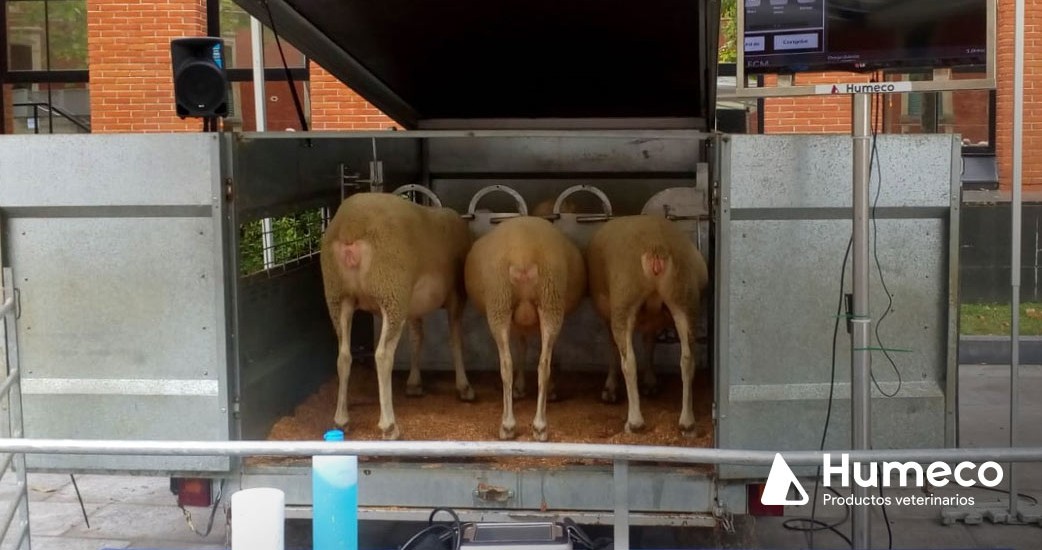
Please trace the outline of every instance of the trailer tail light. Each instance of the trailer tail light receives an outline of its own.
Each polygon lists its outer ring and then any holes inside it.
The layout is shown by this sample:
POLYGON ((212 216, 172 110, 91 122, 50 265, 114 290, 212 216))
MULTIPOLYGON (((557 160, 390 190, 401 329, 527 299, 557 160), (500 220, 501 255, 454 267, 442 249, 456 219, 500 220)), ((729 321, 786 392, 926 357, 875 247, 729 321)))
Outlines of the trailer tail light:
POLYGON ((748 514, 751 516, 784 516, 784 505, 765 505, 761 503, 761 498, 766 486, 765 483, 747 484, 747 502, 748 514))
POLYGON ((206 478, 171 478, 170 483, 171 492, 177 496, 177 502, 179 506, 207 507, 212 504, 212 487, 211 480, 206 478))

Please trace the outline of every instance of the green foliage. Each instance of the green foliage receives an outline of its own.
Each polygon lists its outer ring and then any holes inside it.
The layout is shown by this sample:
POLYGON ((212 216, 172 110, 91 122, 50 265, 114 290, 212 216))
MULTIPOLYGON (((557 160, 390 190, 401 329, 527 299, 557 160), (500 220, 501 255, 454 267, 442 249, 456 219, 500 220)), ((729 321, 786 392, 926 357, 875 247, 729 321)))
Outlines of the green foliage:
MULTIPOLYGON (((272 219, 274 262, 275 266, 283 265, 290 262, 307 257, 318 252, 320 247, 322 221, 319 210, 312 210, 272 219)), ((264 270, 262 226, 261 220, 254 220, 240 226, 240 275, 247 275, 264 270)))
POLYGON ((737 61, 737 0, 722 0, 720 12, 720 27, 721 43, 719 48, 718 61, 723 62, 732 63, 737 61))
MULTIPOLYGON (((960 310, 960 333, 967 335, 1009 335, 1011 328, 1011 306, 1007 304, 962 304, 960 310)), ((1025 302, 1020 305, 1020 335, 1035 336, 1042 335, 1042 303, 1036 302, 1025 302)))
MULTIPOLYGON (((80 69, 87 68, 87 35, 86 0, 52 0, 46 3, 42 0, 26 0, 7 3, 7 29, 2 30, 10 33, 10 42, 19 43, 19 34, 24 33, 29 36, 34 35, 43 36, 46 27, 51 69, 80 69), (49 25, 45 25, 45 14, 49 21, 49 25)), ((45 62, 41 61, 41 67, 46 69, 45 62)))

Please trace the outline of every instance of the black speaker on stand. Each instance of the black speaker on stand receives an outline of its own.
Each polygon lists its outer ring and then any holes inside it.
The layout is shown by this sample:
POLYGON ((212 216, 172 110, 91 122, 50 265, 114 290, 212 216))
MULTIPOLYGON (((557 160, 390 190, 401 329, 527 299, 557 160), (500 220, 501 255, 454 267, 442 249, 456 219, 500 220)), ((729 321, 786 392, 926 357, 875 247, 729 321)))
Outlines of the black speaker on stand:
POLYGON ((206 125, 203 130, 216 129, 216 117, 227 117, 229 109, 228 91, 229 85, 225 69, 223 41, 219 38, 203 37, 191 37, 171 40, 171 51, 175 104, 175 111, 180 118, 199 117, 204 119, 206 125))

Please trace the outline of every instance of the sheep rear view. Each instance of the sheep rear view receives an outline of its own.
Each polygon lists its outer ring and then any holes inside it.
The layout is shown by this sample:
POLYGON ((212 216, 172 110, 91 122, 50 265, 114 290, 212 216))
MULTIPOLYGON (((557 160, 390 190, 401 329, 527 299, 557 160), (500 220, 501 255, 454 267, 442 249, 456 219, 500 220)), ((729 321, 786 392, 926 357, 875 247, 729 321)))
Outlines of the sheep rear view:
MULTIPOLYGON (((683 387, 683 401, 679 424, 682 431, 689 434, 694 428, 692 385, 694 370, 694 327, 704 291, 708 283, 708 269, 704 258, 687 236, 666 219, 658 216, 639 215, 616 218, 607 222, 592 237, 587 253, 590 294, 595 309, 608 323, 610 336, 619 353, 621 369, 625 380, 628 405, 626 432, 639 431, 644 425, 639 403, 636 362, 632 341, 634 331, 643 333, 646 347, 653 344, 654 334, 672 324, 675 328, 681 345, 680 367, 683 387)), ((616 391, 616 374, 612 365, 605 386, 604 397, 610 401, 616 391)))
POLYGON ((462 267, 471 243, 470 233, 465 222, 451 209, 420 206, 395 195, 380 193, 358 193, 343 202, 323 235, 320 256, 326 302, 339 342, 337 366, 339 380, 335 422, 344 428, 348 423, 347 392, 351 366, 350 337, 352 317, 356 309, 381 316, 381 332, 374 355, 378 378, 380 409, 379 427, 385 439, 397 439, 400 434, 393 412, 391 378, 397 346, 406 321, 411 325, 412 356, 407 391, 411 395, 420 395, 419 353, 422 346, 422 316, 443 307, 448 311, 450 344, 456 377, 456 387, 461 399, 472 400, 474 395, 463 366, 461 336, 461 318, 465 299, 462 286, 462 267))
POLYGON ((560 332, 565 316, 576 308, 583 297, 586 284, 585 266, 579 249, 545 218, 519 217, 506 220, 475 242, 466 260, 465 279, 468 297, 479 312, 485 315, 499 354, 501 378, 503 385, 503 412, 499 436, 502 440, 514 438, 516 423, 513 412, 513 359, 511 353, 511 331, 521 334, 539 333, 541 345, 538 367, 538 393, 535 417, 532 424, 534 437, 543 442, 548 438, 545 412, 547 399, 553 346, 560 332))

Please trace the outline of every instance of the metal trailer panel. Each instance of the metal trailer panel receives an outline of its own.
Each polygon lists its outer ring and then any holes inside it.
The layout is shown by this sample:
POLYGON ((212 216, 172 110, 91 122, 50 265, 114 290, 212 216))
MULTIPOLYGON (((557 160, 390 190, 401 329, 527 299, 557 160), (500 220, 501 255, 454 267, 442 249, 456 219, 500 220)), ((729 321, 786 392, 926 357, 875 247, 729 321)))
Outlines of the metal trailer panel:
MULTIPOLYGON (((718 346, 721 362, 718 368, 719 446, 723 448, 816 449, 820 443, 829 388, 832 333, 839 296, 840 269, 850 230, 851 141, 845 136, 732 136, 725 163, 731 176, 722 186, 718 287, 720 298, 718 346)), ((913 448, 944 445, 949 401, 947 382, 954 372, 956 358, 950 353, 951 307, 950 269, 957 260, 950 246, 953 185, 953 136, 880 136, 873 183, 881 173, 883 184, 877 214, 879 263, 895 302, 879 331, 883 346, 889 347, 904 380, 899 394, 891 399, 873 391, 874 448, 913 448)), ((836 346, 836 385, 827 448, 849 447, 850 341, 842 319, 836 346)), ((897 388, 894 372, 881 352, 873 354, 873 374, 888 394, 897 388)), ((888 305, 873 258, 871 285, 873 328, 888 305)), ((766 468, 723 466, 721 478, 762 477, 766 468)))
MULTIPOLYGON (((220 226, 218 141, 214 134, 63 136, 4 137, 1 152, 0 210, 6 220, 3 245, 21 297, 22 317, 18 335, 23 351, 26 434, 31 437, 74 438, 226 440, 229 436, 223 255, 220 226)), ((227 457, 122 457, 30 455, 29 467, 69 470, 218 472, 230 469, 227 457)))
MULTIPOLYGON (((548 468, 506 469, 479 464, 454 464, 366 463, 359 463, 359 505, 368 507, 427 508, 446 506, 455 508, 484 509, 518 513, 545 510, 556 511, 611 512, 613 508, 613 474, 611 466, 571 466, 561 469, 548 468)), ((673 465, 668 467, 631 466, 629 470, 628 497, 629 511, 654 514, 692 514, 712 512, 714 502, 713 482, 703 469, 673 465)), ((311 505, 310 467, 291 468, 253 467, 246 469, 241 481, 243 487, 276 487, 286 492, 286 506, 311 505)))

